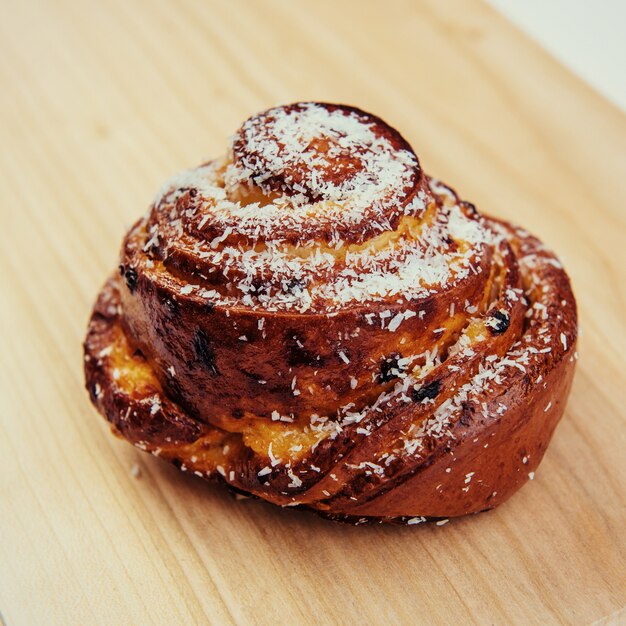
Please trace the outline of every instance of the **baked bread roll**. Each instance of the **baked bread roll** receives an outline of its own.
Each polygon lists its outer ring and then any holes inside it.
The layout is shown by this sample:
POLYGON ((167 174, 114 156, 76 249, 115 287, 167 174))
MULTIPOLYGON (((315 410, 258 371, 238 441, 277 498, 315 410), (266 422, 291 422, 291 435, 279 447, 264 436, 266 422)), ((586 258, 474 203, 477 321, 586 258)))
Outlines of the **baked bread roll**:
POLYGON ((533 476, 565 407, 574 371, 577 332, 576 305, 567 276, 557 258, 535 237, 508 223, 481 215, 449 187, 425 174, 411 146, 381 119, 352 107, 318 103, 298 103, 271 109, 248 119, 232 138, 226 156, 175 176, 165 184, 146 215, 130 229, 122 245, 119 272, 108 280, 95 305, 84 346, 86 384, 93 402, 121 438, 198 476, 223 481, 234 490, 283 506, 306 507, 331 518, 360 523, 371 521, 418 522, 468 514, 496 507, 533 476))

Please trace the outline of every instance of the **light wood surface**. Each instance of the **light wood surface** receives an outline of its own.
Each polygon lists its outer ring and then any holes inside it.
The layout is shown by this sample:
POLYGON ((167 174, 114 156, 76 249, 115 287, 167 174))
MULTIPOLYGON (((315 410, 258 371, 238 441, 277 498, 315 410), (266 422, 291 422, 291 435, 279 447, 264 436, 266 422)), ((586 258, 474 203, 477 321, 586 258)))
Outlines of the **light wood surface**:
POLYGON ((7 624, 378 623, 626 623, 625 478, 625 272, 626 124, 624 116, 478 0, 403 2, 299 2, 3 0, 0 21, 0 298, 0 609, 7 624), (579 302, 582 330, 579 365, 568 409, 536 478, 498 510, 438 527, 349 527, 253 501, 236 502, 222 490, 189 477, 113 438, 83 391, 81 345, 89 311, 101 283, 113 268, 124 229, 144 210, 165 177, 223 151, 226 139, 251 112, 300 98, 345 102, 373 111, 400 129, 414 146, 428 172, 449 182, 484 211, 511 219, 539 235, 561 255, 572 278, 579 302))

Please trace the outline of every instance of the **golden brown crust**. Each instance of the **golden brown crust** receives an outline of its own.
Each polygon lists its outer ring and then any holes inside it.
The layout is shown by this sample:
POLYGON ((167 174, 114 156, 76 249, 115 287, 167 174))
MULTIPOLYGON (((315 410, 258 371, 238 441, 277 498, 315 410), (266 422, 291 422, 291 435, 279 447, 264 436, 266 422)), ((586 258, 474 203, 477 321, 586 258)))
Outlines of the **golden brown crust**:
POLYGON ((92 400, 123 438, 204 477, 219 477, 232 487, 283 506, 303 506, 346 521, 416 521, 474 513, 501 504, 535 472, 564 408, 575 365, 576 307, 567 276, 556 259, 537 239, 510 225, 481 216, 450 189, 424 175, 410 146, 381 120, 347 107, 301 103, 252 117, 235 136, 230 156, 179 177, 166 187, 148 215, 132 228, 123 244, 120 275, 109 280, 95 306, 85 345, 85 373, 92 400))

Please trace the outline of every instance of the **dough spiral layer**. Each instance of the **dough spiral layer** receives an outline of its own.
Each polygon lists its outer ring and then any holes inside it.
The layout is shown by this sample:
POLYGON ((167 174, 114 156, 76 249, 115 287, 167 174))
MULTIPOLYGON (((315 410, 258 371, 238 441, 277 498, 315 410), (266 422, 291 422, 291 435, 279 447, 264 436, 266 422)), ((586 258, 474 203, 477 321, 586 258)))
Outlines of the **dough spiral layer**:
POLYGON ((426 176, 409 143, 380 119, 348 106, 299 103, 273 109, 248 119, 232 139, 226 156, 175 176, 165 184, 146 216, 134 225, 123 243, 119 274, 109 280, 95 306, 85 345, 85 375, 92 400, 123 438, 196 474, 223 480, 233 488, 283 506, 304 506, 347 521, 396 520, 411 522, 459 515, 495 507, 533 475, 562 412, 573 374, 576 337, 576 307, 567 276, 554 255, 526 231, 481 215, 447 186, 426 176))

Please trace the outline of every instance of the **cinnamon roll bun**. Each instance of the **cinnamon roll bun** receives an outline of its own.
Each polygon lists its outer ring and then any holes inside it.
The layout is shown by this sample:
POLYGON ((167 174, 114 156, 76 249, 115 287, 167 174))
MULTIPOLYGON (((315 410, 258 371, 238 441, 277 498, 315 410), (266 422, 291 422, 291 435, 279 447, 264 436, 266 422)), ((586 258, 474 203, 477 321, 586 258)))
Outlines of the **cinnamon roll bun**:
POLYGON ((139 447, 201 477, 223 481, 234 490, 283 506, 305 507, 346 522, 397 521, 409 523, 458 516, 496 507, 533 476, 565 406, 574 370, 577 332, 576 305, 569 281, 559 261, 538 239, 511 224, 482 215, 449 187, 425 174, 413 149, 399 133, 378 118, 353 107, 318 103, 299 103, 267 110, 247 120, 232 138, 225 156, 184 172, 166 182, 147 213, 126 233, 118 271, 105 285, 95 305, 84 346, 86 384, 93 402, 119 435, 139 447))

